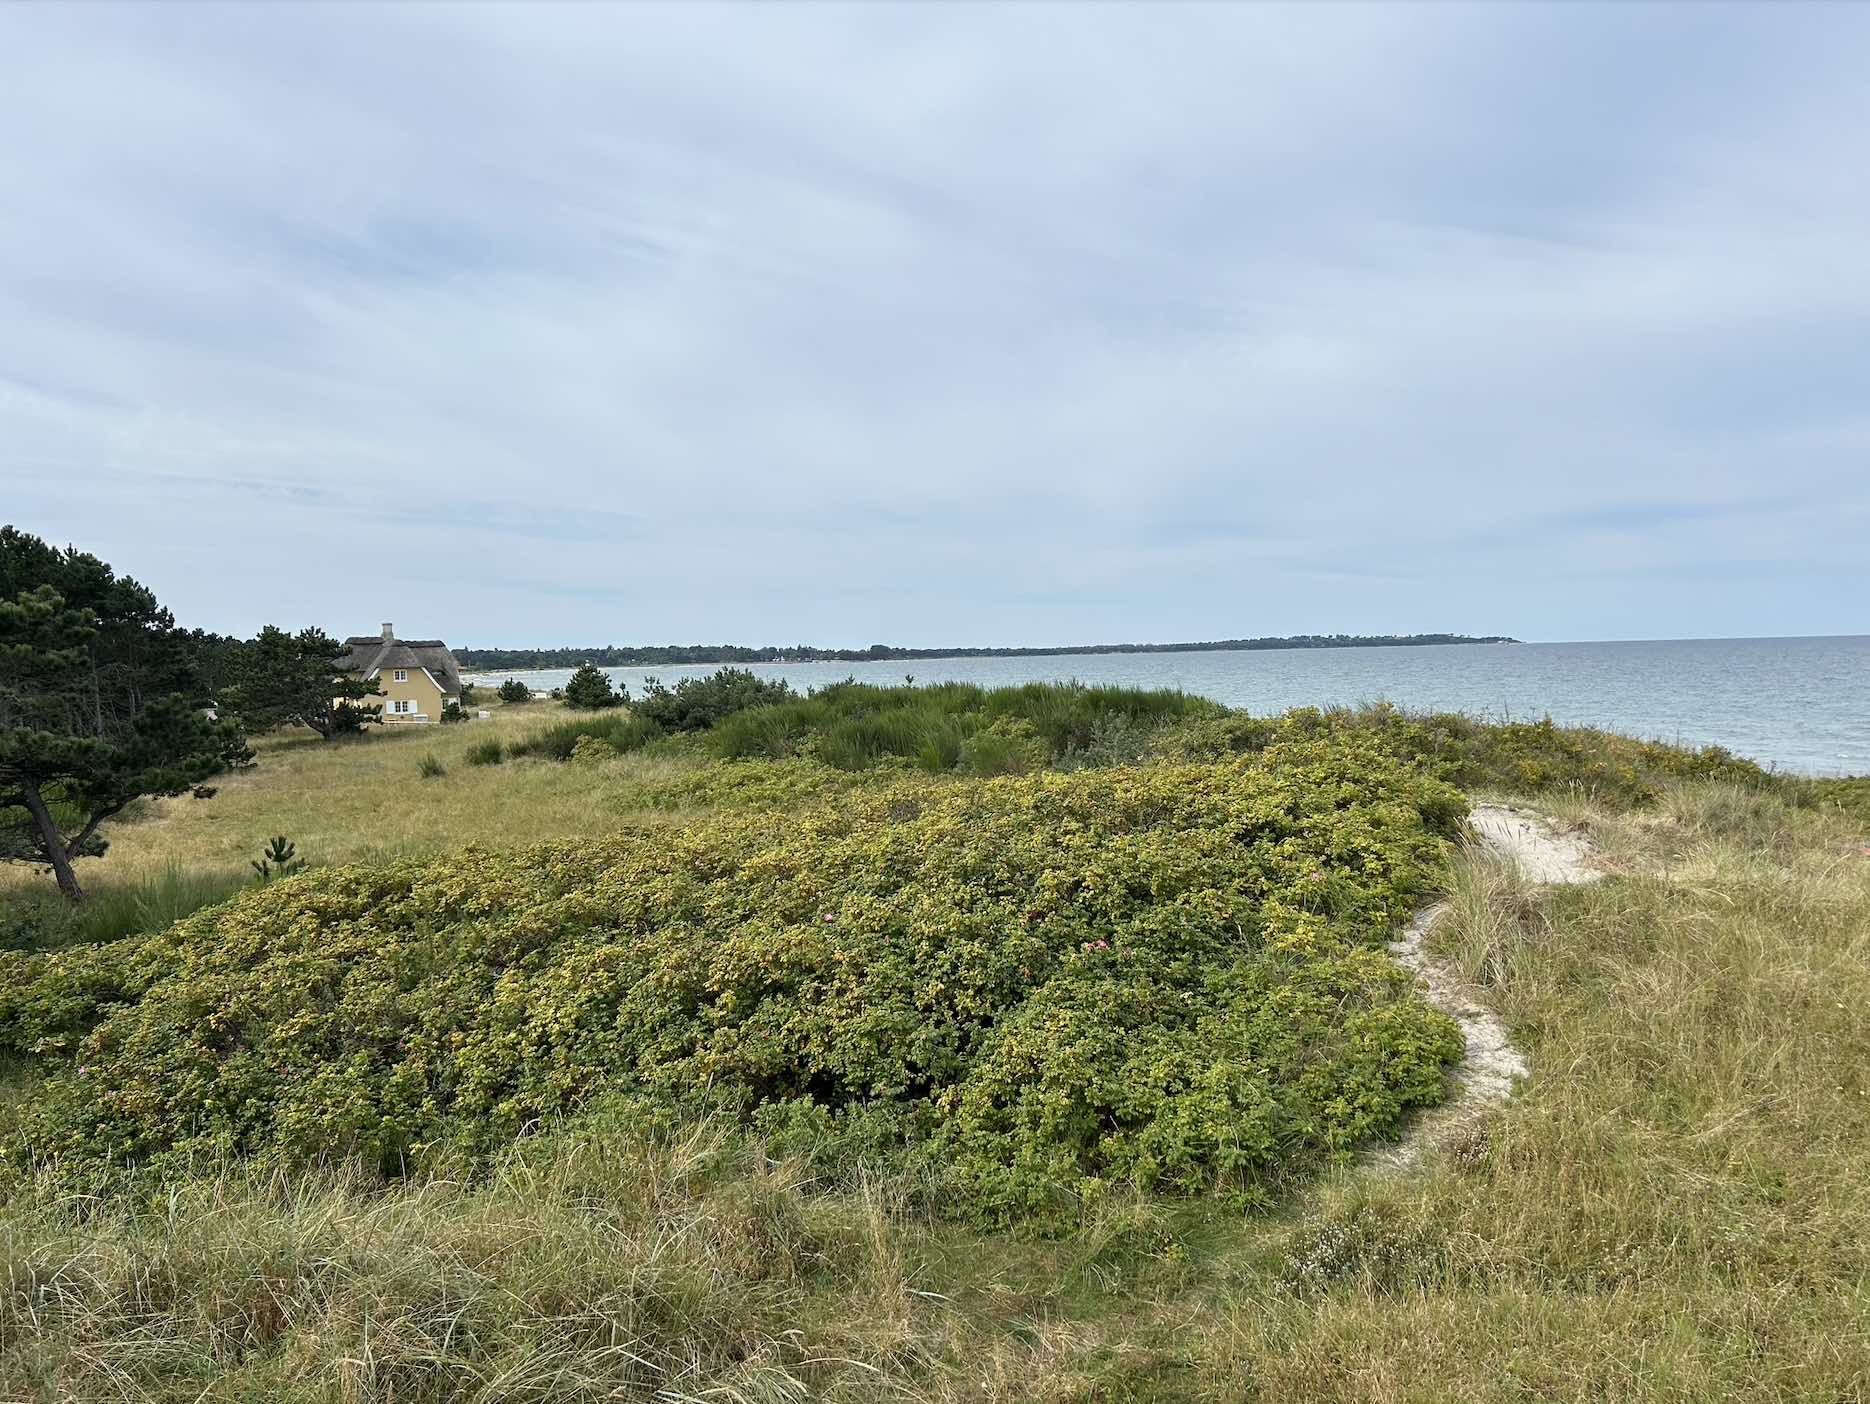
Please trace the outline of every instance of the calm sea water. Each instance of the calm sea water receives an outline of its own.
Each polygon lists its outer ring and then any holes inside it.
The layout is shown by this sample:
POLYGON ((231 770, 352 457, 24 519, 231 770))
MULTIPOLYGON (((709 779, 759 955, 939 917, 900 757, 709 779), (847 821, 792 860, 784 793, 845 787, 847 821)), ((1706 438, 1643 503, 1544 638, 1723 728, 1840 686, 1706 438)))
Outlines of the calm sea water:
MULTIPOLYGON (((1870 636, 1365 648, 751 665, 756 674, 784 677, 802 691, 852 676, 865 681, 969 681, 991 686, 1049 679, 1179 688, 1263 715, 1302 705, 1352 704, 1385 700, 1413 709, 1461 711, 1490 718, 1536 719, 1548 714, 1561 723, 1596 725, 1635 736, 1693 745, 1718 744, 1782 770, 1811 774, 1870 774, 1870 636)), ((614 679, 638 692, 645 677, 675 678, 714 671, 717 664, 607 669, 614 679)), ((563 685, 569 669, 515 673, 538 689, 563 685)), ((497 683, 506 674, 488 674, 470 680, 497 683)))

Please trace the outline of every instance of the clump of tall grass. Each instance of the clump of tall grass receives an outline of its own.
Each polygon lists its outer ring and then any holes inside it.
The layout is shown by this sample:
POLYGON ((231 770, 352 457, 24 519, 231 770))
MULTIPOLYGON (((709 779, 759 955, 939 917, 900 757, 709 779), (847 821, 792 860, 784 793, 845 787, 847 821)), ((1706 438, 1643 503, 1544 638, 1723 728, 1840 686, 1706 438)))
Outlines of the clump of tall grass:
POLYGON ((659 725, 624 710, 614 710, 587 717, 569 718, 507 743, 506 754, 515 757, 532 755, 560 761, 570 759, 581 737, 592 737, 607 743, 619 753, 638 749, 665 734, 659 725))
POLYGON ((471 766, 498 765, 505 759, 506 749, 500 737, 494 736, 476 741, 469 746, 464 754, 465 762, 471 766))
POLYGON ((278 1178, 229 1169, 149 1197, 84 1208, 29 1181, 16 1186, 0 1235, 0 1398, 193 1399, 217 1379, 246 1398, 304 1404, 314 1401, 702 1399, 792 1401, 881 1387, 906 1396, 909 1369, 942 1349, 946 1315, 910 1292, 898 1237, 877 1196, 809 1197, 799 1164, 771 1161, 705 1124, 657 1143, 619 1127, 587 1122, 576 1136, 547 1135, 475 1182, 409 1181, 389 1191, 338 1170, 278 1178))
POLYGON ((431 751, 423 755, 418 764, 418 773, 422 778, 427 779, 439 778, 445 775, 445 767, 438 757, 431 751))
POLYGON ((116 940, 126 936, 160 930, 205 907, 224 900, 250 884, 251 875, 233 871, 192 869, 172 860, 156 873, 129 878, 105 878, 90 882, 87 902, 76 908, 53 890, 21 890, 9 895, 0 906, 0 950, 36 951, 116 940))

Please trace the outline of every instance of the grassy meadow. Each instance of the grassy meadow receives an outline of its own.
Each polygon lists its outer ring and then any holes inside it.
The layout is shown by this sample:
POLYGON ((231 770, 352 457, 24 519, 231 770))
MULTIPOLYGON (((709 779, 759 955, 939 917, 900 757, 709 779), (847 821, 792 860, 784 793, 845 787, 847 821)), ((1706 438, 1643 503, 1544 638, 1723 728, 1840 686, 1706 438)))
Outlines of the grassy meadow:
MULTIPOLYGON (((601 833, 625 821, 665 822, 667 816, 655 811, 637 815, 619 808, 613 783, 582 769, 469 763, 468 752, 497 738, 503 744, 539 732, 566 714, 560 704, 545 701, 508 706, 492 701, 489 720, 451 726, 379 727, 366 736, 327 743, 308 732, 255 738, 256 765, 215 778, 213 799, 181 797, 143 801, 106 831, 111 845, 103 859, 85 862, 83 872, 94 909, 88 930, 106 936, 153 928, 253 883, 252 863, 275 834, 287 836, 310 865, 384 861, 446 852, 472 843, 507 848, 550 837, 601 833), (432 756, 443 773, 424 777, 423 762, 432 756)), ((17 867, 0 872, 0 909, 44 911, 55 896, 41 876, 17 867)), ((639 757, 639 773, 657 775, 660 763, 639 757)), ((661 763, 673 772, 688 769, 691 763, 676 759, 661 763)))
POLYGON ((1 955, 0 1035, 12 1048, 0 1115, 0 1399, 474 1401, 1865 1400, 1870 1381, 1870 824, 1857 787, 1781 781, 1741 762, 1584 732, 1372 713, 1265 720, 1167 708, 1146 728, 1109 708, 1078 747, 1014 726, 1015 769, 978 775, 907 744, 859 757, 847 739, 911 733, 834 710, 786 723, 784 754, 722 761, 710 736, 507 756, 561 717, 541 703, 466 725, 332 746, 265 740, 256 769, 119 827, 91 874, 100 894, 235 880, 271 834, 288 834, 315 870, 169 928, 52 955, 1 955), (1515 1099, 1477 1132, 1400 1174, 1361 1152, 1408 1123, 1394 1096, 1439 1062, 1434 1021, 1384 974, 1387 924, 1438 888, 1453 898, 1434 945, 1507 1020, 1534 1071, 1515 1099), (1590 886, 1542 891, 1452 834, 1461 798, 1452 787, 1538 806, 1593 839, 1609 877, 1590 886), (392 1108, 408 1121, 388 1175, 376 1135, 392 1108), (1278 1042, 1308 1008, 1339 1011, 1301 1045, 1278 1042), (1239 1155, 1257 1115, 1273 1160, 1239 1155), (466 759, 498 737, 499 764, 466 759))

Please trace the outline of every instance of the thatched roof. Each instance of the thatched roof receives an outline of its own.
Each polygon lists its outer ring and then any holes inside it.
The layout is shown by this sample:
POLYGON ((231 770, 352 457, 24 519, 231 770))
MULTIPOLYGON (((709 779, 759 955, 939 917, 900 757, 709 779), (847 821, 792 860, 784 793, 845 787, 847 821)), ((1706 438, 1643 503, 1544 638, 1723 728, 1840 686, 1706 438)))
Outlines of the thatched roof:
POLYGON ((386 627, 379 636, 354 636, 344 640, 348 651, 339 657, 336 664, 341 671, 358 673, 368 679, 388 668, 426 669, 434 678, 445 694, 459 693, 461 685, 461 668, 442 640, 403 640, 395 638, 386 627))

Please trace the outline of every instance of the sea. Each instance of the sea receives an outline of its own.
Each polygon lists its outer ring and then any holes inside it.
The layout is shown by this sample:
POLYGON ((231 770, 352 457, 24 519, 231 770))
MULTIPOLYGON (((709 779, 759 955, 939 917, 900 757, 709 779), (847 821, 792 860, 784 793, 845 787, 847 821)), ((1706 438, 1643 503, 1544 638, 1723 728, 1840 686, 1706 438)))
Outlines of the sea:
MULTIPOLYGON (((1851 636, 1535 643, 987 657, 749 665, 759 675, 785 678, 800 692, 848 678, 881 683, 963 681, 995 686, 1035 681, 1070 681, 1181 689, 1260 715, 1298 707, 1387 701, 1408 709, 1462 712, 1487 719, 1552 720, 1697 747, 1715 743, 1780 771, 1811 775, 1870 774, 1870 635, 1851 636)), ((717 664, 606 668, 614 680, 637 694, 648 676, 668 681, 715 672, 717 664)), ((495 684, 512 675, 541 690, 563 685, 571 671, 562 669, 467 675, 469 682, 495 684)))

